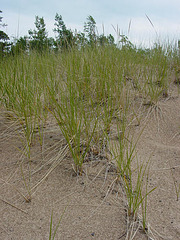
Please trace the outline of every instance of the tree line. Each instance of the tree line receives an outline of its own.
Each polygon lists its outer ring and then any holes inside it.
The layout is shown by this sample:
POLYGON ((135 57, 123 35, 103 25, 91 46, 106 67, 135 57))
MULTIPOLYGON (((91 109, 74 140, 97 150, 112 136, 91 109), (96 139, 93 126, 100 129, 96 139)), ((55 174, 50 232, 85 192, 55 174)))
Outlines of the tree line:
MULTIPOLYGON (((66 26, 62 18, 63 17, 56 12, 53 32, 55 33, 55 38, 48 36, 48 30, 47 32, 45 21, 43 17, 35 16, 35 29, 31 29, 28 31, 28 35, 18 38, 14 38, 14 40, 10 42, 9 37, 4 31, 0 30, 0 55, 2 56, 6 54, 17 54, 21 52, 28 52, 34 50, 41 52, 45 50, 54 51, 61 51, 71 49, 72 47, 76 47, 80 49, 86 46, 95 47, 100 46, 111 45, 115 45, 114 37, 110 33, 107 37, 104 34, 98 35, 97 32, 96 22, 92 16, 90 15, 86 18, 86 22, 84 24, 84 32, 77 31, 73 31, 66 26)), ((2 28, 7 25, 2 23, 2 15, 0 18, 0 27, 2 28)), ((0 15, 2 12, 0 9, 0 15)))

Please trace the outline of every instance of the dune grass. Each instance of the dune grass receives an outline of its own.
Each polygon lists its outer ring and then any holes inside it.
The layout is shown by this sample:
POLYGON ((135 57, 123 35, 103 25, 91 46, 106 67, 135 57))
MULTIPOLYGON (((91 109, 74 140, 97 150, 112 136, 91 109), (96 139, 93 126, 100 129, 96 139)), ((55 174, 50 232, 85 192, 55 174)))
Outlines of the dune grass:
POLYGON ((126 194, 128 209, 128 215, 136 215, 141 205, 143 210, 143 225, 145 230, 147 200, 147 196, 155 189, 146 189, 147 179, 147 173, 148 165, 137 162, 136 177, 135 183, 133 183, 132 173, 133 175, 132 162, 135 158, 136 143, 130 138, 128 133, 133 119, 138 119, 138 124, 140 124, 134 105, 137 98, 139 101, 135 104, 142 104, 151 107, 157 106, 159 99, 168 96, 169 80, 172 73, 174 72, 179 60, 179 56, 171 46, 162 46, 158 44, 152 49, 147 51, 140 49, 125 47, 119 49, 114 46, 108 46, 93 48, 88 47, 81 50, 73 49, 64 52, 54 53, 45 52, 40 54, 36 52, 31 52, 28 54, 23 53, 17 56, 5 58, 0 64, 0 91, 1 107, 5 108, 10 120, 17 120, 22 129, 20 137, 24 145, 24 152, 30 162, 31 156, 31 146, 37 137, 41 146, 43 141, 43 128, 49 114, 53 115, 66 141, 73 160, 74 168, 77 175, 83 174, 83 162, 86 161, 87 153, 91 151, 91 146, 98 145, 102 147, 101 140, 106 139, 107 144, 111 136, 111 126, 117 125, 117 134, 118 140, 114 155, 117 163, 117 173, 120 174, 126 194), (146 190, 144 194, 142 193, 144 186, 146 190))

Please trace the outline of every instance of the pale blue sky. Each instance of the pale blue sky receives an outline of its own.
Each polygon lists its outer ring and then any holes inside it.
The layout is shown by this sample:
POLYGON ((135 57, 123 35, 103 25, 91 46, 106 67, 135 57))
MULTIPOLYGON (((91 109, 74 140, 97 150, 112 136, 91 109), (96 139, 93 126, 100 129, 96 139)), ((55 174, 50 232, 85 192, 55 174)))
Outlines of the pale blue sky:
POLYGON ((176 39, 180 39, 180 0, 107 0, 50 0, 52 1, 44 0, 1 0, 1 4, 0 8, 3 12, 3 22, 9 25, 4 29, 10 37, 14 36, 14 37, 27 35, 29 29, 34 29, 35 16, 44 17, 47 29, 50 36, 54 36, 52 30, 54 27, 54 19, 56 12, 62 16, 66 25, 73 30, 83 30, 83 26, 87 16, 92 15, 96 21, 99 33, 102 33, 102 25, 104 25, 106 35, 110 33, 116 36, 115 32, 112 25, 116 28, 119 27, 121 33, 126 34, 133 43, 140 43, 148 45, 148 43, 153 41, 157 36, 153 28, 147 19, 145 13, 150 18, 161 40, 169 38, 169 40, 176 39), (128 27, 131 19, 131 27, 129 35, 128 34, 128 27))

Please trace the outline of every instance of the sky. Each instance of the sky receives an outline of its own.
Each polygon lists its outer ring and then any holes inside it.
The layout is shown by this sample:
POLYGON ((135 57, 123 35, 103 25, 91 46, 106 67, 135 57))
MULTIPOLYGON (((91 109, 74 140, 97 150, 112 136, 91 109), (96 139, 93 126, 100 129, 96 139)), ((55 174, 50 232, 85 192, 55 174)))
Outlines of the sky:
POLYGON ((86 22, 86 18, 90 15, 95 19, 99 35, 103 32, 106 34, 112 34, 118 42, 118 32, 127 36, 132 43, 137 45, 148 46, 158 41, 175 41, 180 39, 180 0, 101 0, 24 0, 1 0, 0 10, 2 10, 3 23, 6 23, 8 26, 1 30, 5 31, 11 39, 14 37, 19 38, 17 37, 28 35, 28 30, 35 28, 34 21, 35 23, 35 16, 43 17, 45 21, 49 36, 55 37, 53 31, 55 14, 57 13, 61 15, 67 27, 73 30, 83 31, 84 22, 86 22))

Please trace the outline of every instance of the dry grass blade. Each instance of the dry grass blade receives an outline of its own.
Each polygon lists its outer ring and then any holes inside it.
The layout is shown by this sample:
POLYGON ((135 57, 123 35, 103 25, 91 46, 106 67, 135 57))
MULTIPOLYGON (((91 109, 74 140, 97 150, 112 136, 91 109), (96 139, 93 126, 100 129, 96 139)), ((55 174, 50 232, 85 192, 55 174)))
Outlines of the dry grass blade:
MULTIPOLYGON (((49 171, 42 177, 40 181, 31 188, 31 191, 35 189, 48 177, 51 172, 52 174, 52 170, 53 172, 59 164, 60 164, 67 154, 68 152, 68 145, 66 145, 58 154, 54 159, 54 162, 51 167, 49 171)), ((36 192, 32 193, 32 196, 34 193, 36 192)))
POLYGON ((132 19, 130 19, 128 29, 128 35, 129 35, 131 27, 132 19))
POLYGON ((156 34, 157 35, 158 35, 156 30, 151 20, 148 16, 149 15, 145 14, 146 17, 150 23, 154 30, 156 34))
POLYGON ((13 185, 1 178, 0 178, 4 183, 9 185, 19 193, 25 200, 27 203, 29 201, 27 197, 13 185))
POLYGON ((1 198, 0 199, 0 200, 9 205, 24 213, 27 214, 29 214, 27 212, 23 210, 11 203, 1 198))

